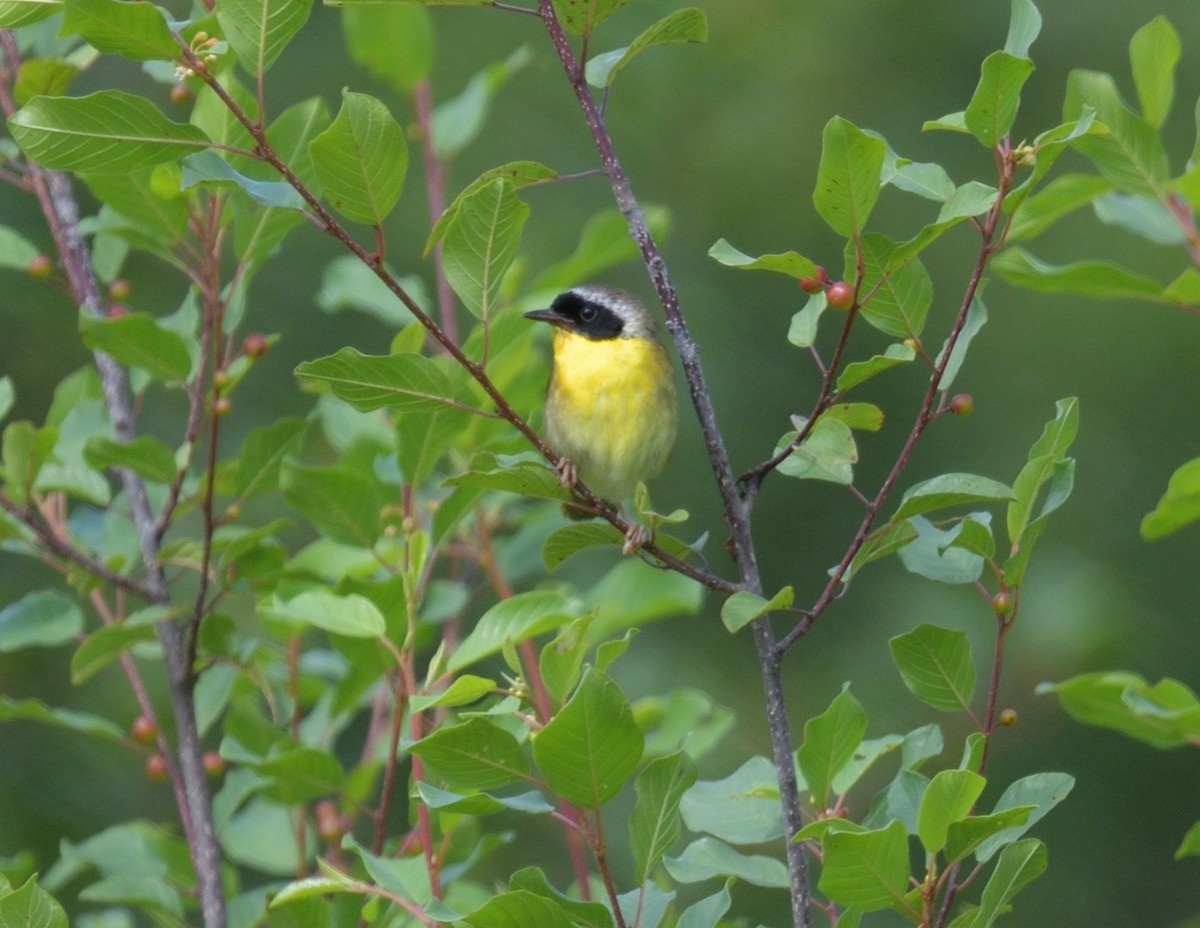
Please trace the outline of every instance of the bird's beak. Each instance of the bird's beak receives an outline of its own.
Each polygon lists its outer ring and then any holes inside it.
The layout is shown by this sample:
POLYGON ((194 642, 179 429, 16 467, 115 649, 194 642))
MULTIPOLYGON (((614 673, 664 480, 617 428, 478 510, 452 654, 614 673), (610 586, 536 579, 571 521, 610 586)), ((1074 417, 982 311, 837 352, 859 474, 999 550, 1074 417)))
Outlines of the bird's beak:
POLYGON ((562 315, 552 308, 547 308, 527 312, 523 314, 526 318, 538 321, 543 321, 555 325, 562 325, 565 321, 562 315))

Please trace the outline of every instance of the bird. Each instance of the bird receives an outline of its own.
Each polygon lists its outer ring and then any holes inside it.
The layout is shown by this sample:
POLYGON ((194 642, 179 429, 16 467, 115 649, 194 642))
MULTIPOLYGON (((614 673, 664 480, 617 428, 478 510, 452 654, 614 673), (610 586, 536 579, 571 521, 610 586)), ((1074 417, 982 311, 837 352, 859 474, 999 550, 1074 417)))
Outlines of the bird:
MULTIPOLYGON (((587 283, 559 294, 548 308, 526 312, 524 317, 553 325, 553 368, 548 385, 544 419, 544 437, 551 448, 562 457, 556 469, 564 486, 572 487, 578 478, 601 498, 619 503, 630 496, 637 484, 661 473, 677 440, 678 415, 673 366, 649 310, 636 295, 610 286, 587 283)), ((649 540, 643 528, 634 524, 626 536, 626 553, 649 540)))

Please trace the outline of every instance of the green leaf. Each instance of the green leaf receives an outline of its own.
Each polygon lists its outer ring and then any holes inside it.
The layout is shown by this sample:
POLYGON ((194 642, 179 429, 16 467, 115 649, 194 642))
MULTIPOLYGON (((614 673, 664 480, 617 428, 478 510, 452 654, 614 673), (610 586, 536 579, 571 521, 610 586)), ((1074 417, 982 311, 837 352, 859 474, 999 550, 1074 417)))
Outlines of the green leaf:
POLYGON ((510 890, 523 890, 556 902, 566 912, 575 928, 613 928, 614 923, 612 915, 606 906, 598 902, 584 902, 558 891, 550 885, 542 871, 535 867, 524 867, 511 875, 508 885, 510 890))
POLYGON ((1064 265, 1052 265, 1036 258, 1022 248, 1014 247, 1003 252, 993 260, 992 266, 1001 277, 1012 285, 1050 293, 1066 292, 1109 299, 1141 298, 1146 299, 1161 299, 1163 288, 1157 281, 1108 262, 1098 261, 1082 261, 1064 265))
POLYGON ((81 338, 90 349, 106 353, 120 363, 139 368, 156 379, 170 383, 183 383, 191 372, 191 359, 186 343, 180 335, 163 327, 152 317, 143 313, 134 313, 113 318, 98 318, 85 310, 80 312, 79 327, 81 338))
POLYGON ((311 625, 333 633, 359 638, 378 638, 386 632, 386 620, 377 606, 370 600, 359 594, 340 595, 320 590, 310 590, 285 601, 276 598, 263 611, 271 618, 299 625, 311 625))
POLYGON ((1106 224, 1116 226, 1157 244, 1180 245, 1187 241, 1187 234, 1179 224, 1178 220, 1166 203, 1140 194, 1129 194, 1114 191, 1098 196, 1092 204, 1096 217, 1106 224))
POLYGON ((37 96, 63 96, 79 72, 78 66, 58 58, 31 58, 20 62, 20 67, 17 73, 17 82, 13 84, 12 93, 13 100, 21 107, 37 96))
POLYGON ((1016 58, 1027 58, 1029 48, 1040 32, 1042 21, 1040 13, 1032 0, 1012 0, 1009 29, 1004 50, 1016 58))
POLYGON ((280 475, 280 488, 286 502, 303 515, 321 532, 333 540, 366 548, 373 547, 381 532, 380 513, 383 506, 383 499, 375 483, 356 471, 341 467, 322 468, 305 465, 295 461, 286 461, 280 475))
POLYGON ((1043 520, 1063 503, 1069 494, 1073 481, 1073 469, 1065 455, 1074 440, 1079 424, 1079 402, 1073 397, 1056 401, 1056 415, 1045 426, 1042 434, 1031 448, 1027 462, 1013 483, 1014 495, 1007 510, 1007 528, 1014 550, 1019 546, 1031 523, 1043 520), (1049 483, 1050 491, 1036 517, 1034 511, 1041 491, 1049 483))
POLYGON ((424 782, 419 782, 416 791, 422 802, 431 809, 469 815, 487 815, 509 810, 527 814, 546 814, 554 811, 555 807, 539 792, 531 791, 512 796, 496 797, 486 793, 462 794, 440 789, 424 782))
POLYGON ((304 25, 309 16, 312 0, 223 0, 217 10, 217 17, 224 37, 236 53, 242 66, 254 77, 261 77, 304 25))
POLYGON ((901 364, 910 363, 916 356, 914 348, 902 343, 890 344, 882 355, 876 355, 866 361, 848 363, 837 379, 837 388, 839 395, 884 371, 901 364))
POLYGON ((79 35, 101 52, 118 54, 140 61, 158 60, 171 61, 181 57, 180 45, 173 38, 160 8, 151 3, 127 2, 120 0, 66 0, 63 7, 64 14, 60 35, 79 35))
POLYGON ((294 453, 300 446, 308 426, 305 420, 297 418, 282 418, 269 425, 254 430, 242 440, 238 456, 228 474, 228 485, 221 488, 237 498, 242 499, 278 488, 282 464, 285 458, 294 453))
POLYGON ((286 208, 296 210, 303 209, 307 203, 288 182, 256 180, 239 172, 212 149, 187 156, 181 163, 180 188, 187 191, 196 185, 234 187, 239 189, 254 201, 265 206, 286 208))
POLYGON ((917 532, 909 520, 896 523, 890 522, 871 533, 855 555, 842 581, 847 585, 864 565, 899 551, 918 538, 917 532))
POLYGON ((332 393, 358 410, 364 412, 387 408, 409 411, 434 410, 455 404, 447 375, 435 362, 418 354, 404 353, 382 356, 368 356, 346 346, 333 355, 300 364, 295 371, 297 378, 303 382, 328 386, 332 393))
POLYGON ((268 909, 275 909, 299 901, 341 893, 361 893, 361 889, 355 886, 349 877, 343 875, 331 876, 322 875, 309 877, 294 881, 282 887, 269 898, 268 909))
POLYGON ((969 640, 964 633, 926 623, 909 632, 891 639, 889 645, 893 659, 907 687, 919 699, 936 709, 944 711, 969 711, 975 684, 976 674, 971 655, 969 640))
POLYGON ((571 493, 563 488, 557 476, 540 457, 516 459, 508 465, 494 455, 485 452, 474 458, 468 471, 449 478, 445 481, 446 485, 516 493, 521 495, 560 501, 571 500, 571 493))
POLYGON ((408 750, 420 757, 452 786, 468 789, 493 789, 528 778, 529 766, 522 748, 513 735, 484 718, 476 717, 457 725, 440 727, 430 735, 410 746, 408 750))
POLYGON ((748 270, 767 270, 782 273, 797 279, 801 277, 812 276, 816 273, 816 264, 809 259, 795 252, 762 255, 755 257, 744 254, 722 238, 717 241, 708 251, 708 255, 722 265, 748 270))
POLYGON ((748 760, 732 774, 721 780, 697 782, 684 796, 680 805, 681 816, 690 830, 707 833, 735 844, 758 844, 778 838, 783 832, 777 773, 771 761, 767 757, 755 756, 748 760))
MULTIPOLYGON (((434 225, 426 242, 424 253, 427 257, 437 242, 441 241, 449 223, 454 217, 461 203, 497 180, 507 180, 516 189, 545 182, 557 176, 557 172, 541 163, 529 161, 509 162, 486 171, 463 189, 434 225)), ((588 222, 595 222, 599 216, 608 215, 609 211, 604 211, 588 222)), ((573 283, 580 278, 573 276, 569 279, 573 283)), ((582 238, 587 238, 587 225, 582 238)))
POLYGON ((576 693, 535 738, 533 748, 535 761, 553 790, 568 801, 583 808, 598 809, 614 797, 639 764, 643 753, 644 739, 622 692, 609 678, 593 669, 588 669, 576 693))
POLYGON ((1025 824, 1035 806, 1016 806, 1000 812, 982 816, 971 816, 949 824, 945 848, 947 860, 952 861, 962 860, 973 851, 985 840, 1000 832, 1018 828, 1025 824))
MULTIPOLYGON (((330 314, 350 309, 357 310, 373 316, 393 328, 403 328, 416 320, 410 310, 372 268, 353 255, 339 255, 323 267, 321 277, 321 285, 316 297, 318 307, 330 314)), ((421 296, 424 285, 419 278, 398 276, 384 265, 386 270, 423 309, 426 302, 421 296)))
POLYGON ((73 685, 81 685, 136 644, 154 641, 157 635, 155 625, 159 621, 175 618, 173 611, 167 608, 152 606, 134 613, 118 624, 102 626, 82 641, 71 657, 71 676, 73 685))
POLYGON ((832 782, 832 789, 835 795, 845 795, 875 763, 882 756, 895 750, 903 745, 905 739, 898 735, 887 735, 879 738, 864 740, 859 744, 850 760, 839 772, 832 782))
MULTIPOLYGON (((968 309, 967 315, 950 355, 944 366, 944 372, 939 385, 940 390, 949 391, 965 360, 972 341, 988 320, 988 313, 979 288, 976 292, 968 309)), ((939 360, 944 357, 949 341, 948 337, 939 356, 939 360)))
POLYGON ((84 448, 84 456, 89 465, 99 470, 122 467, 130 470, 151 481, 169 484, 176 478, 178 471, 174 455, 161 441, 150 436, 141 435, 128 442, 121 442, 103 435, 93 435, 88 438, 84 448))
POLYGON ((393 3, 377 5, 348 7, 342 11, 342 22, 346 45, 352 59, 376 79, 386 82, 399 93, 408 94, 429 74, 433 66, 435 45, 432 23, 428 12, 420 7, 393 3))
POLYGON ((1169 162, 1156 129, 1147 121, 1131 111, 1122 99, 1111 76, 1107 74, 1075 69, 1069 77, 1067 97, 1064 107, 1064 118, 1078 117, 1087 106, 1095 110, 1098 122, 1086 133, 1074 139, 1073 145, 1091 159, 1098 169, 1121 189, 1158 198, 1162 197, 1163 187, 1170 175, 1169 162))
POLYGON ((55 0, 4 0, 0 5, 0 28, 15 28, 33 23, 51 16, 59 12, 62 7, 62 3, 55 0))
POLYGON ((507 180, 497 179, 473 192, 459 201, 442 240, 444 260, 448 281, 469 311, 479 318, 487 318, 494 312, 505 273, 515 258, 523 226, 529 215, 530 209, 516 194, 514 186, 507 180))
POLYGON ((684 8, 667 15, 640 33, 629 46, 596 56, 586 63, 586 81, 593 86, 601 89, 610 87, 621 69, 640 53, 648 48, 693 43, 703 43, 707 41, 707 22, 704 12, 697 8, 684 8))
POLYGON ((9 424, 4 430, 2 456, 6 492, 18 505, 26 502, 40 472, 50 459, 58 438, 58 430, 48 427, 36 430, 29 421, 21 420, 9 424))
POLYGON ((14 229, 0 225, 0 267, 23 272, 27 271, 30 264, 39 253, 37 248, 14 229))
POLYGON ((917 825, 918 835, 926 851, 931 855, 936 855, 945 847, 950 826, 963 820, 967 817, 986 785, 985 779, 973 771, 961 769, 941 771, 933 777, 925 791, 919 808, 917 825))
POLYGON ((523 890, 493 894, 484 905, 462 917, 462 921, 474 928, 574 928, 561 906, 555 900, 523 890))
POLYGON ((458 96, 439 105, 433 112, 430 130, 434 152, 439 158, 448 159, 467 148, 482 132, 493 100, 503 86, 532 60, 532 54, 526 46, 520 46, 507 59, 490 64, 473 75, 462 92, 458 96))
POLYGON ((1075 783, 1074 777, 1061 773, 1045 773, 1030 775, 1013 782, 999 798, 993 810, 994 815, 1014 808, 1030 806, 1034 807, 1022 824, 1002 831, 982 842, 975 852, 976 859, 981 863, 986 863, 1002 846, 1006 849, 1070 793, 1075 783))
POLYGON ((981 896, 979 908, 972 923, 972 928, 989 928, 998 917, 1008 910, 1008 902, 1026 885, 1044 872, 1047 865, 1047 852, 1043 843, 1035 839, 1027 839, 1005 848, 981 896))
POLYGON ((677 858, 666 857, 664 863, 667 871, 674 880, 683 883, 699 882, 717 877, 730 876, 736 877, 754 885, 778 889, 787 887, 789 883, 786 866, 776 857, 742 854, 721 841, 708 837, 703 837, 689 844, 677 858))
POLYGON ((1063 707, 1073 718, 1085 723, 1115 730, 1161 749, 1178 747, 1200 739, 1200 703, 1190 689, 1178 681, 1167 677, 1152 686, 1135 674, 1123 672, 1098 672, 1078 676, 1058 684, 1043 684, 1038 689, 1039 693, 1056 693, 1063 707))
POLYGON ((810 296, 804 307, 793 315, 787 334, 788 341, 795 346, 803 348, 810 348, 816 342, 819 321, 820 317, 827 307, 826 295, 822 292, 810 296))
POLYGON ((1200 519, 1200 458, 1196 458, 1182 465, 1174 471, 1168 482, 1167 489, 1156 505, 1155 509, 1144 517, 1141 524, 1141 536, 1147 540, 1159 540, 1200 519))
POLYGON ((122 742, 127 735, 119 726, 102 716, 65 709, 52 708, 35 699, 15 700, 0 694, 0 722, 17 720, 37 722, 67 729, 80 733, 103 738, 115 742, 122 742))
POLYGON ((487 610, 470 633, 450 656, 446 667, 454 672, 498 652, 508 644, 516 644, 562 625, 576 617, 579 607, 577 602, 557 592, 549 590, 536 590, 515 595, 498 603, 487 610))
POLYGON ((548 571, 553 571, 571 556, 579 551, 590 547, 620 545, 624 540, 623 534, 607 523, 581 523, 569 524, 553 531, 546 539, 542 547, 543 561, 548 571))
POLYGON ((11 409, 15 400, 15 393, 11 379, 8 375, 0 376, 0 422, 7 416, 11 409))
POLYGON ((1174 859, 1179 860, 1193 856, 1200 856, 1200 820, 1189 829, 1175 854, 1174 859))
POLYGON ((813 199, 818 213, 835 232, 847 238, 857 239, 878 197, 882 170, 887 147, 883 140, 865 133, 844 118, 834 117, 824 127, 822 141, 822 151, 813 199))
POLYGON ((847 684, 824 713, 808 720, 804 728, 804 740, 796 754, 798 766, 806 781, 814 803, 820 810, 827 807, 833 780, 851 759, 861 743, 867 727, 866 715, 860 704, 851 694, 847 684))
POLYGON ((1181 51, 1179 35, 1165 16, 1159 15, 1136 32, 1130 44, 1130 54, 1133 77, 1143 117, 1153 128, 1161 128, 1170 110, 1174 94, 1174 73, 1181 51))
POLYGON ((1024 239, 1031 239, 1039 235, 1060 219, 1080 208, 1091 203, 1104 193, 1110 192, 1113 188, 1112 182, 1104 177, 1088 174, 1065 174, 1055 178, 1040 190, 1024 199, 1014 213, 1005 241, 1011 243, 1024 239))
MULTIPOLYGON (((579 281, 595 279, 608 269, 637 258, 639 253, 637 244, 630 236, 626 218, 618 209, 611 208, 598 211, 584 224, 574 251, 565 258, 543 269, 528 287, 528 291, 536 293, 547 292, 557 293, 575 286, 579 281)), ((655 239, 665 238, 670 230, 670 213, 665 207, 643 204, 646 224, 655 239)))
POLYGON ((117 90, 105 90, 82 97, 35 97, 7 121, 13 137, 30 158, 46 168, 102 174, 125 174, 147 166, 180 159, 186 154, 206 148, 210 142, 198 127, 171 122, 146 99, 117 90))
POLYGON ((56 590, 49 589, 32 592, 0 609, 0 653, 8 653, 31 647, 54 647, 71 641, 83 630, 83 615, 76 601, 71 597, 56 590))
POLYGON ((823 838, 824 863, 819 883, 820 891, 837 903, 866 911, 875 911, 902 903, 908 888, 909 868, 906 829, 901 821, 893 821, 886 828, 858 833, 832 830, 823 838))
POLYGON ((870 234, 862 237, 861 248, 865 266, 861 293, 874 292, 861 308, 862 317, 874 327, 890 335, 900 338, 917 338, 922 331, 933 297, 931 278, 921 262, 914 258, 895 270, 889 271, 889 264, 896 244, 882 235, 870 234))
POLYGON ((653 761, 639 774, 635 783, 637 801, 629 823, 630 845, 635 867, 635 879, 639 885, 646 880, 663 855, 673 846, 680 833, 679 806, 684 793, 695 783, 697 775, 695 763, 686 753, 678 752, 653 761))
MULTIPOLYGON (((847 485, 853 481, 853 465, 858 459, 857 447, 849 426, 836 419, 822 417, 811 430, 799 447, 781 462, 778 468, 779 473, 800 479, 817 479, 847 485)), ((799 432, 789 432, 782 436, 774 452, 778 453, 794 440, 799 432)))
POLYGON ((916 484, 905 493, 893 518, 893 522, 915 515, 951 507, 1014 500, 1015 496, 1013 489, 997 481, 977 475, 961 473, 952 473, 934 477, 916 484))
MULTIPOLYGON (((0 925, 13 928, 68 928, 68 919, 60 904, 45 890, 39 885, 35 876, 30 876, 19 888, 5 892, 0 888, 0 925)), ((3 881, 3 886, 7 887, 7 881, 3 881)))
POLYGON ((308 144, 316 175, 330 204, 350 220, 370 225, 379 225, 396 204, 403 188, 408 164, 407 146, 404 133, 382 102, 368 95, 346 91, 343 95, 342 105, 331 125, 308 144))
POLYGON ((420 712, 432 707, 445 706, 457 707, 475 702, 498 687, 494 680, 467 674, 458 677, 444 692, 424 695, 415 695, 409 698, 409 707, 412 712, 420 712))
POLYGON ((1010 131, 1019 107, 1021 89, 1035 68, 1031 60, 1014 56, 1006 51, 997 51, 988 56, 981 67, 981 77, 971 100, 964 112, 964 121, 967 128, 984 146, 991 148, 998 144, 1010 131))
POLYGON ((680 913, 675 928, 716 928, 730 908, 732 902, 729 890, 735 881, 734 877, 729 877, 720 891, 690 905, 680 913))
POLYGON ((629 0, 553 0, 553 7, 556 15, 566 29, 580 35, 588 35, 605 20, 623 6, 629 0))
POLYGON ((735 593, 726 600, 721 609, 722 621, 731 633, 736 632, 760 616, 770 612, 790 608, 794 598, 794 589, 790 586, 785 586, 769 600, 752 592, 743 590, 735 593))

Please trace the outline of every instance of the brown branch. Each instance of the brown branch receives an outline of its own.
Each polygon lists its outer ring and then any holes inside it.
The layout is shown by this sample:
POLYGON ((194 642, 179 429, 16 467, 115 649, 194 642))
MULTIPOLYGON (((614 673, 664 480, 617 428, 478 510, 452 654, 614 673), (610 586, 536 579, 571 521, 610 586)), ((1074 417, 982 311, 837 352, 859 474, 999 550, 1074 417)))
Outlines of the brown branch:
MULTIPOLYGON (((740 573, 740 582, 722 591, 744 589, 760 594, 763 590, 751 528, 751 508, 739 493, 701 365, 698 346, 692 338, 665 263, 646 223, 645 215, 622 168, 601 111, 585 81, 584 74, 550 0, 539 0, 539 13, 580 106, 617 205, 627 221, 629 232, 639 249, 665 314, 667 328, 679 355, 731 534, 732 551, 740 573)), ((793 757, 793 744, 784 692, 781 663, 770 616, 764 615, 750 623, 762 676, 774 764, 779 778, 794 928, 810 928, 812 921, 807 855, 803 846, 791 839, 804 825, 793 757)))
MULTIPOLYGON (((209 794, 192 699, 195 677, 192 668, 186 661, 181 628, 176 620, 164 620, 156 626, 167 668, 178 741, 177 745, 186 806, 179 813, 192 821, 189 845, 197 876, 197 892, 206 928, 224 928, 226 916, 220 869, 220 853, 213 827, 209 794)), ((28 165, 30 179, 65 269, 72 297, 82 310, 95 316, 103 315, 102 301, 89 253, 79 229, 79 209, 68 176, 56 171, 49 171, 30 161, 28 165)), ((171 596, 159 558, 159 536, 143 480, 135 473, 122 467, 117 471, 124 487, 146 573, 145 586, 152 603, 169 605, 171 596)), ((93 353, 116 440, 129 443, 135 436, 126 371, 111 357, 99 351, 93 353)), ((0 44, 9 68, 15 70, 21 59, 12 31, 0 31, 0 44)), ((12 102, 5 89, 4 107, 8 116, 12 102)))

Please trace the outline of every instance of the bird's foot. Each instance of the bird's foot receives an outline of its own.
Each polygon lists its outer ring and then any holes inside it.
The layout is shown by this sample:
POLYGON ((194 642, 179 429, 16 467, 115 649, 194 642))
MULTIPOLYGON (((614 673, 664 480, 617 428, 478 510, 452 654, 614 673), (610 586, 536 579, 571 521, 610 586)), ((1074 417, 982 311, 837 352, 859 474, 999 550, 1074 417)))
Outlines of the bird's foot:
POLYGON ((565 489, 572 489, 578 481, 578 474, 576 466, 572 461, 565 457, 561 457, 555 465, 554 469, 559 479, 560 485, 565 489))
POLYGON ((622 549, 622 554, 627 555, 636 551, 651 541, 651 535, 644 526, 638 523, 631 523, 625 534, 625 539, 622 549))

